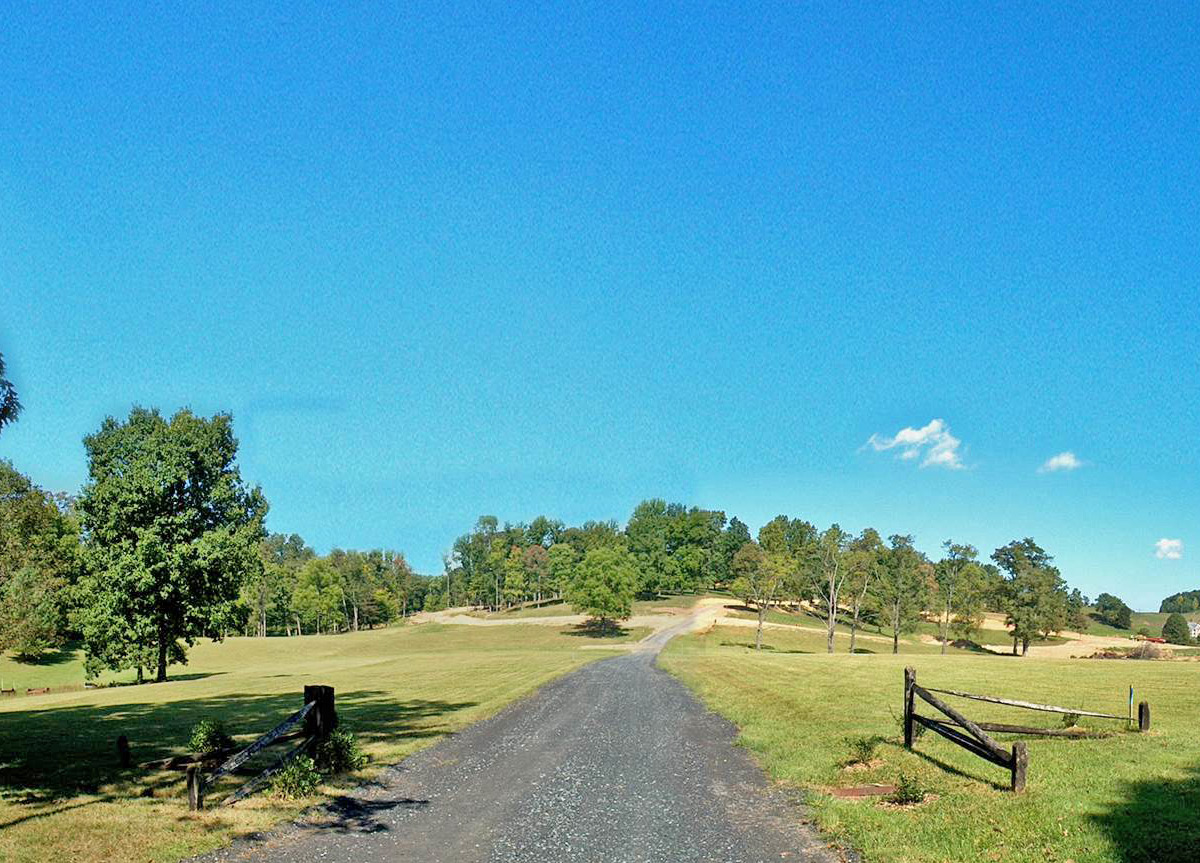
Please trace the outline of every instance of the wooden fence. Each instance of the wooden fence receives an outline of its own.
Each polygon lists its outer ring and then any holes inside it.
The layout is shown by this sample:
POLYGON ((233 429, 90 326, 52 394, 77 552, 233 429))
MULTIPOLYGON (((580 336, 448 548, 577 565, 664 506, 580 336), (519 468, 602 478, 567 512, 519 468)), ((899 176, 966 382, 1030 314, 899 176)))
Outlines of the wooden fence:
MULTIPOLYGON (((1127 717, 1090 711, 944 689, 926 688, 916 684, 916 670, 909 666, 904 673, 904 744, 909 751, 913 747, 915 724, 929 729, 978 756, 1010 772, 1011 788, 1015 793, 1025 790, 1028 765, 1028 747, 1022 740, 1012 744, 1011 749, 1006 749, 985 732, 990 731, 1003 733, 1080 738, 1109 736, 1105 733, 1093 733, 988 722, 974 722, 939 698, 934 693, 1006 706, 1065 715, 1126 721, 1127 717), (948 721, 918 714, 914 708, 918 697, 947 717, 948 721)), ((1149 705, 1143 701, 1138 706, 1138 727, 1141 732, 1150 728, 1149 705)))
POLYGON ((220 778, 234 773, 255 755, 268 747, 300 738, 300 742, 277 759, 275 763, 255 775, 222 801, 222 805, 231 805, 255 792, 267 784, 269 780, 301 754, 312 751, 318 742, 328 737, 337 724, 333 687, 326 686, 304 686, 304 706, 248 746, 238 751, 205 776, 205 761, 166 765, 186 768, 189 809, 200 810, 204 808, 206 790, 220 778))

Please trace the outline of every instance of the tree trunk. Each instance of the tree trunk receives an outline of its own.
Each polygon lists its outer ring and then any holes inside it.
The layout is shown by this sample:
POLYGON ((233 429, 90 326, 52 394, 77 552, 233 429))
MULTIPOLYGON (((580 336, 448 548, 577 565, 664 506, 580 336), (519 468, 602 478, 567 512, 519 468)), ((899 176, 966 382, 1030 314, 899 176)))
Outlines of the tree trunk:
POLYGON ((946 650, 946 645, 948 633, 948 626, 950 611, 950 601, 948 600, 946 604, 942 625, 941 654, 945 656, 946 650))
POLYGON ((355 604, 353 607, 353 627, 354 631, 358 631, 359 629, 358 610, 359 612, 358 606, 355 604))
POLYGON ((893 635, 893 655, 898 655, 899 625, 899 604, 897 603, 893 609, 893 617, 892 621, 893 635))
POLYGON ((1013 640, 1012 655, 1017 657, 1018 653, 1018 638, 1014 633, 1013 640))
POLYGON ((136 681, 138 685, 144 684, 144 674, 142 665, 139 664, 136 669, 136 681))
POLYGON ((761 652, 762 644, 762 637, 764 622, 766 614, 766 607, 760 604, 758 608, 758 622, 756 636, 755 649, 761 652))
POLYGON ((157 665, 156 682, 165 682, 167 679, 167 649, 168 647, 166 634, 160 630, 158 648, 157 665))
POLYGON ((837 598, 836 585, 832 574, 829 580, 827 600, 827 653, 832 654, 834 650, 837 604, 837 598))
POLYGON ((858 626, 860 610, 860 606, 857 602, 853 609, 853 614, 850 631, 850 640, 849 653, 854 655, 856 642, 856 633, 858 626))

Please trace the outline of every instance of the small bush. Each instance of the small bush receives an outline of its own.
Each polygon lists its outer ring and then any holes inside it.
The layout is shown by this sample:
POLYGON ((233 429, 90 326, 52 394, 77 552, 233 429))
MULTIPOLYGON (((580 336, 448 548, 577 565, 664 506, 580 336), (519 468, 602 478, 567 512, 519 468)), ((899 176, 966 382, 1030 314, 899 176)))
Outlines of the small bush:
POLYGON ((1076 726, 1081 718, 1080 714, 1074 713, 1062 715, 1062 724, 1064 728, 1072 728, 1076 726))
POLYGON ((926 796, 926 792, 920 785, 916 779, 901 772, 897 784, 896 791, 888 797, 889 802, 900 805, 909 805, 923 802, 926 796))
POLYGON ((276 797, 291 800, 310 796, 316 792, 320 777, 313 759, 305 755, 300 755, 284 767, 271 781, 271 794, 276 797))
POLYGON ((1144 642, 1132 650, 1129 656, 1134 659, 1151 660, 1158 659, 1161 655, 1161 651, 1156 644, 1149 642, 1144 642))
POLYGON ((228 748, 233 745, 233 740, 226 731, 222 722, 218 720, 204 719, 197 723, 192 729, 187 747, 194 753, 201 755, 205 755, 228 748))
POLYGON ((873 759, 879 742, 877 737, 862 736, 858 737, 848 737, 844 740, 850 752, 846 764, 867 764, 873 759))
POLYGON ((336 774, 359 769, 366 764, 367 758, 354 734, 345 730, 337 729, 328 738, 318 744, 315 751, 315 761, 321 771, 330 774, 336 774))

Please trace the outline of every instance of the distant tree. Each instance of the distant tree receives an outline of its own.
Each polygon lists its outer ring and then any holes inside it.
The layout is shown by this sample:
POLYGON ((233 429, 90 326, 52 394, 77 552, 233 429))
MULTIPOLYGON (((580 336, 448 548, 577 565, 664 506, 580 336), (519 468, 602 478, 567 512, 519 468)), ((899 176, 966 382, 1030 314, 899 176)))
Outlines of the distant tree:
POLYGON ((849 571, 847 566, 850 536, 836 523, 816 537, 815 541, 805 550, 806 564, 804 568, 808 574, 811 593, 817 598, 820 611, 826 620, 827 652, 834 653, 835 633, 841 593, 849 571))
POLYGON ((914 548, 912 536, 894 535, 889 538, 890 546, 883 555, 883 563, 872 587, 872 598, 884 619, 890 626, 893 644, 893 654, 897 654, 900 634, 914 630, 925 607, 928 594, 926 572, 928 564, 923 555, 914 548))
POLYGON ((845 589, 849 597, 851 611, 849 653, 853 654, 856 649, 856 639, 862 612, 875 577, 879 574, 885 549, 883 542, 878 533, 872 528, 865 528, 860 535, 852 540, 849 546, 846 563, 847 577, 845 589))
POLYGON ((573 580, 577 557, 574 547, 567 542, 557 542, 548 549, 548 563, 549 583, 556 596, 560 596, 566 591, 573 580))
POLYGON ((761 650, 763 627, 768 610, 783 591, 787 571, 780 567, 777 560, 770 560, 756 543, 749 541, 734 555, 732 566, 733 580, 731 584, 731 591, 757 611, 755 650, 761 650))
POLYGON ((945 655, 952 617, 971 619, 971 600, 978 590, 977 566, 974 562, 979 552, 974 546, 956 543, 947 539, 943 544, 946 556, 935 567, 935 578, 941 610, 940 619, 941 653, 945 655))
POLYGON ((1068 617, 1067 591, 1058 569, 1052 565, 1053 558, 1030 538, 1011 542, 995 551, 991 557, 1007 575, 1006 620, 1013 638, 1013 654, 1016 655, 1018 643, 1022 645, 1022 654, 1027 653, 1030 642, 1039 637, 1047 637, 1064 628, 1068 617))
POLYGON ((550 567, 549 554, 546 547, 540 544, 530 546, 523 551, 522 556, 523 573, 528 592, 532 593, 535 601, 540 602, 549 583, 549 573, 550 567))
POLYGON ((1200 590, 1194 590, 1174 594, 1164 599, 1160 605, 1160 613, 1177 612, 1187 614, 1200 610, 1200 590))
POLYGON ((714 543, 714 558, 712 566, 713 587, 725 586, 735 577, 732 568, 734 556, 744 545, 752 539, 748 526, 734 516, 714 543))
POLYGON ((1127 630, 1131 628, 1131 621, 1132 609, 1116 596, 1105 592, 1100 594, 1095 601, 1095 616, 1101 622, 1118 629, 1127 630))
POLYGON ((648 595, 654 595, 678 588, 682 580, 679 571, 679 561, 672 553, 672 524, 673 516, 667 503, 661 499, 651 499, 643 501, 636 506, 627 524, 625 532, 629 548, 639 572, 639 592, 648 595))
POLYGON ((574 575, 567 597, 577 613, 583 613, 607 627, 612 621, 627 619, 632 614, 632 605, 638 582, 638 572, 632 556, 623 548, 615 546, 599 546, 588 551, 575 569, 574 575))
POLYGON ((0 433, 4 427, 14 422, 20 414, 22 409, 15 387, 6 375, 6 368, 3 354, 0 354, 0 433))
POLYGON ((1168 643, 1184 645, 1192 643, 1187 620, 1183 615, 1177 612, 1173 612, 1167 618, 1163 626, 1161 635, 1168 643))
POLYGON ((86 536, 85 557, 88 573, 80 582, 81 605, 76 621, 82 632, 89 674, 105 667, 117 670, 151 664, 158 680, 166 680, 168 661, 185 655, 180 641, 190 645, 203 635, 221 636, 218 628, 247 575, 261 565, 257 550, 267 505, 259 489, 246 489, 236 464, 237 445, 229 415, 220 414, 206 420, 184 409, 167 421, 157 411, 135 408, 124 423, 108 417, 98 432, 85 438, 90 474, 78 503, 86 536))
POLYGON ((516 546, 512 546, 504 562, 503 570, 504 574, 504 582, 503 595, 505 603, 510 606, 523 602, 528 592, 523 550, 516 546))

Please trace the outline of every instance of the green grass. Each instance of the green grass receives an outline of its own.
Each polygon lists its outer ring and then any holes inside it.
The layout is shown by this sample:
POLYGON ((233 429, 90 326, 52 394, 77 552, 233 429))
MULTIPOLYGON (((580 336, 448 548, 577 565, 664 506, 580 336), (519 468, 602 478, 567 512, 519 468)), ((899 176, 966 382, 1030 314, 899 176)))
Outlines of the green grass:
MULTIPOLYGON (((173 682, 7 699, 0 703, 0 859, 10 863, 125 860, 172 861, 225 844, 233 837, 266 828, 296 814, 313 800, 284 803, 261 795, 229 809, 187 812, 182 773, 118 768, 114 741, 122 733, 129 738, 135 763, 181 754, 191 728, 201 718, 219 718, 240 742, 249 742, 301 706, 303 685, 317 683, 335 686, 340 721, 358 735, 373 762, 358 779, 488 715, 555 677, 611 653, 588 648, 612 643, 545 626, 477 627, 424 625, 332 636, 230 640, 222 644, 201 644, 191 650, 189 666, 173 669, 173 682)), ((217 786, 213 799, 220 799, 236 781, 217 786)), ((645 631, 630 630, 618 641, 639 638, 645 631)))
MULTIPOLYGON (((858 849, 870 863, 942 863, 948 861, 1119 863, 1192 860, 1200 840, 1200 739, 1194 732, 1200 697, 1191 663, 1064 660, 975 655, 966 653, 860 656, 824 655, 822 638, 771 630, 766 638, 776 649, 758 654, 744 647, 747 632, 719 626, 710 633, 673 640, 659 661, 741 729, 740 741, 776 780, 806 789, 818 824, 841 844, 858 849), (902 670, 906 664, 916 666, 920 683, 1125 714, 1129 686, 1152 705, 1154 729, 1145 735, 1124 732, 1104 740, 1029 739, 1029 788, 1022 796, 1006 791, 1007 773, 928 733, 919 739, 913 753, 901 746, 902 670), (904 772, 937 797, 914 809, 895 809, 874 802, 838 800, 822 791, 832 786, 895 782, 904 772), (850 736, 881 737, 878 767, 854 774, 842 770, 850 736)), ((955 700, 970 718, 1053 725, 1055 716, 955 700)), ((1124 723, 1084 720, 1091 728, 1118 727, 1124 723)), ((996 735, 1005 745, 1015 738, 996 735)))

